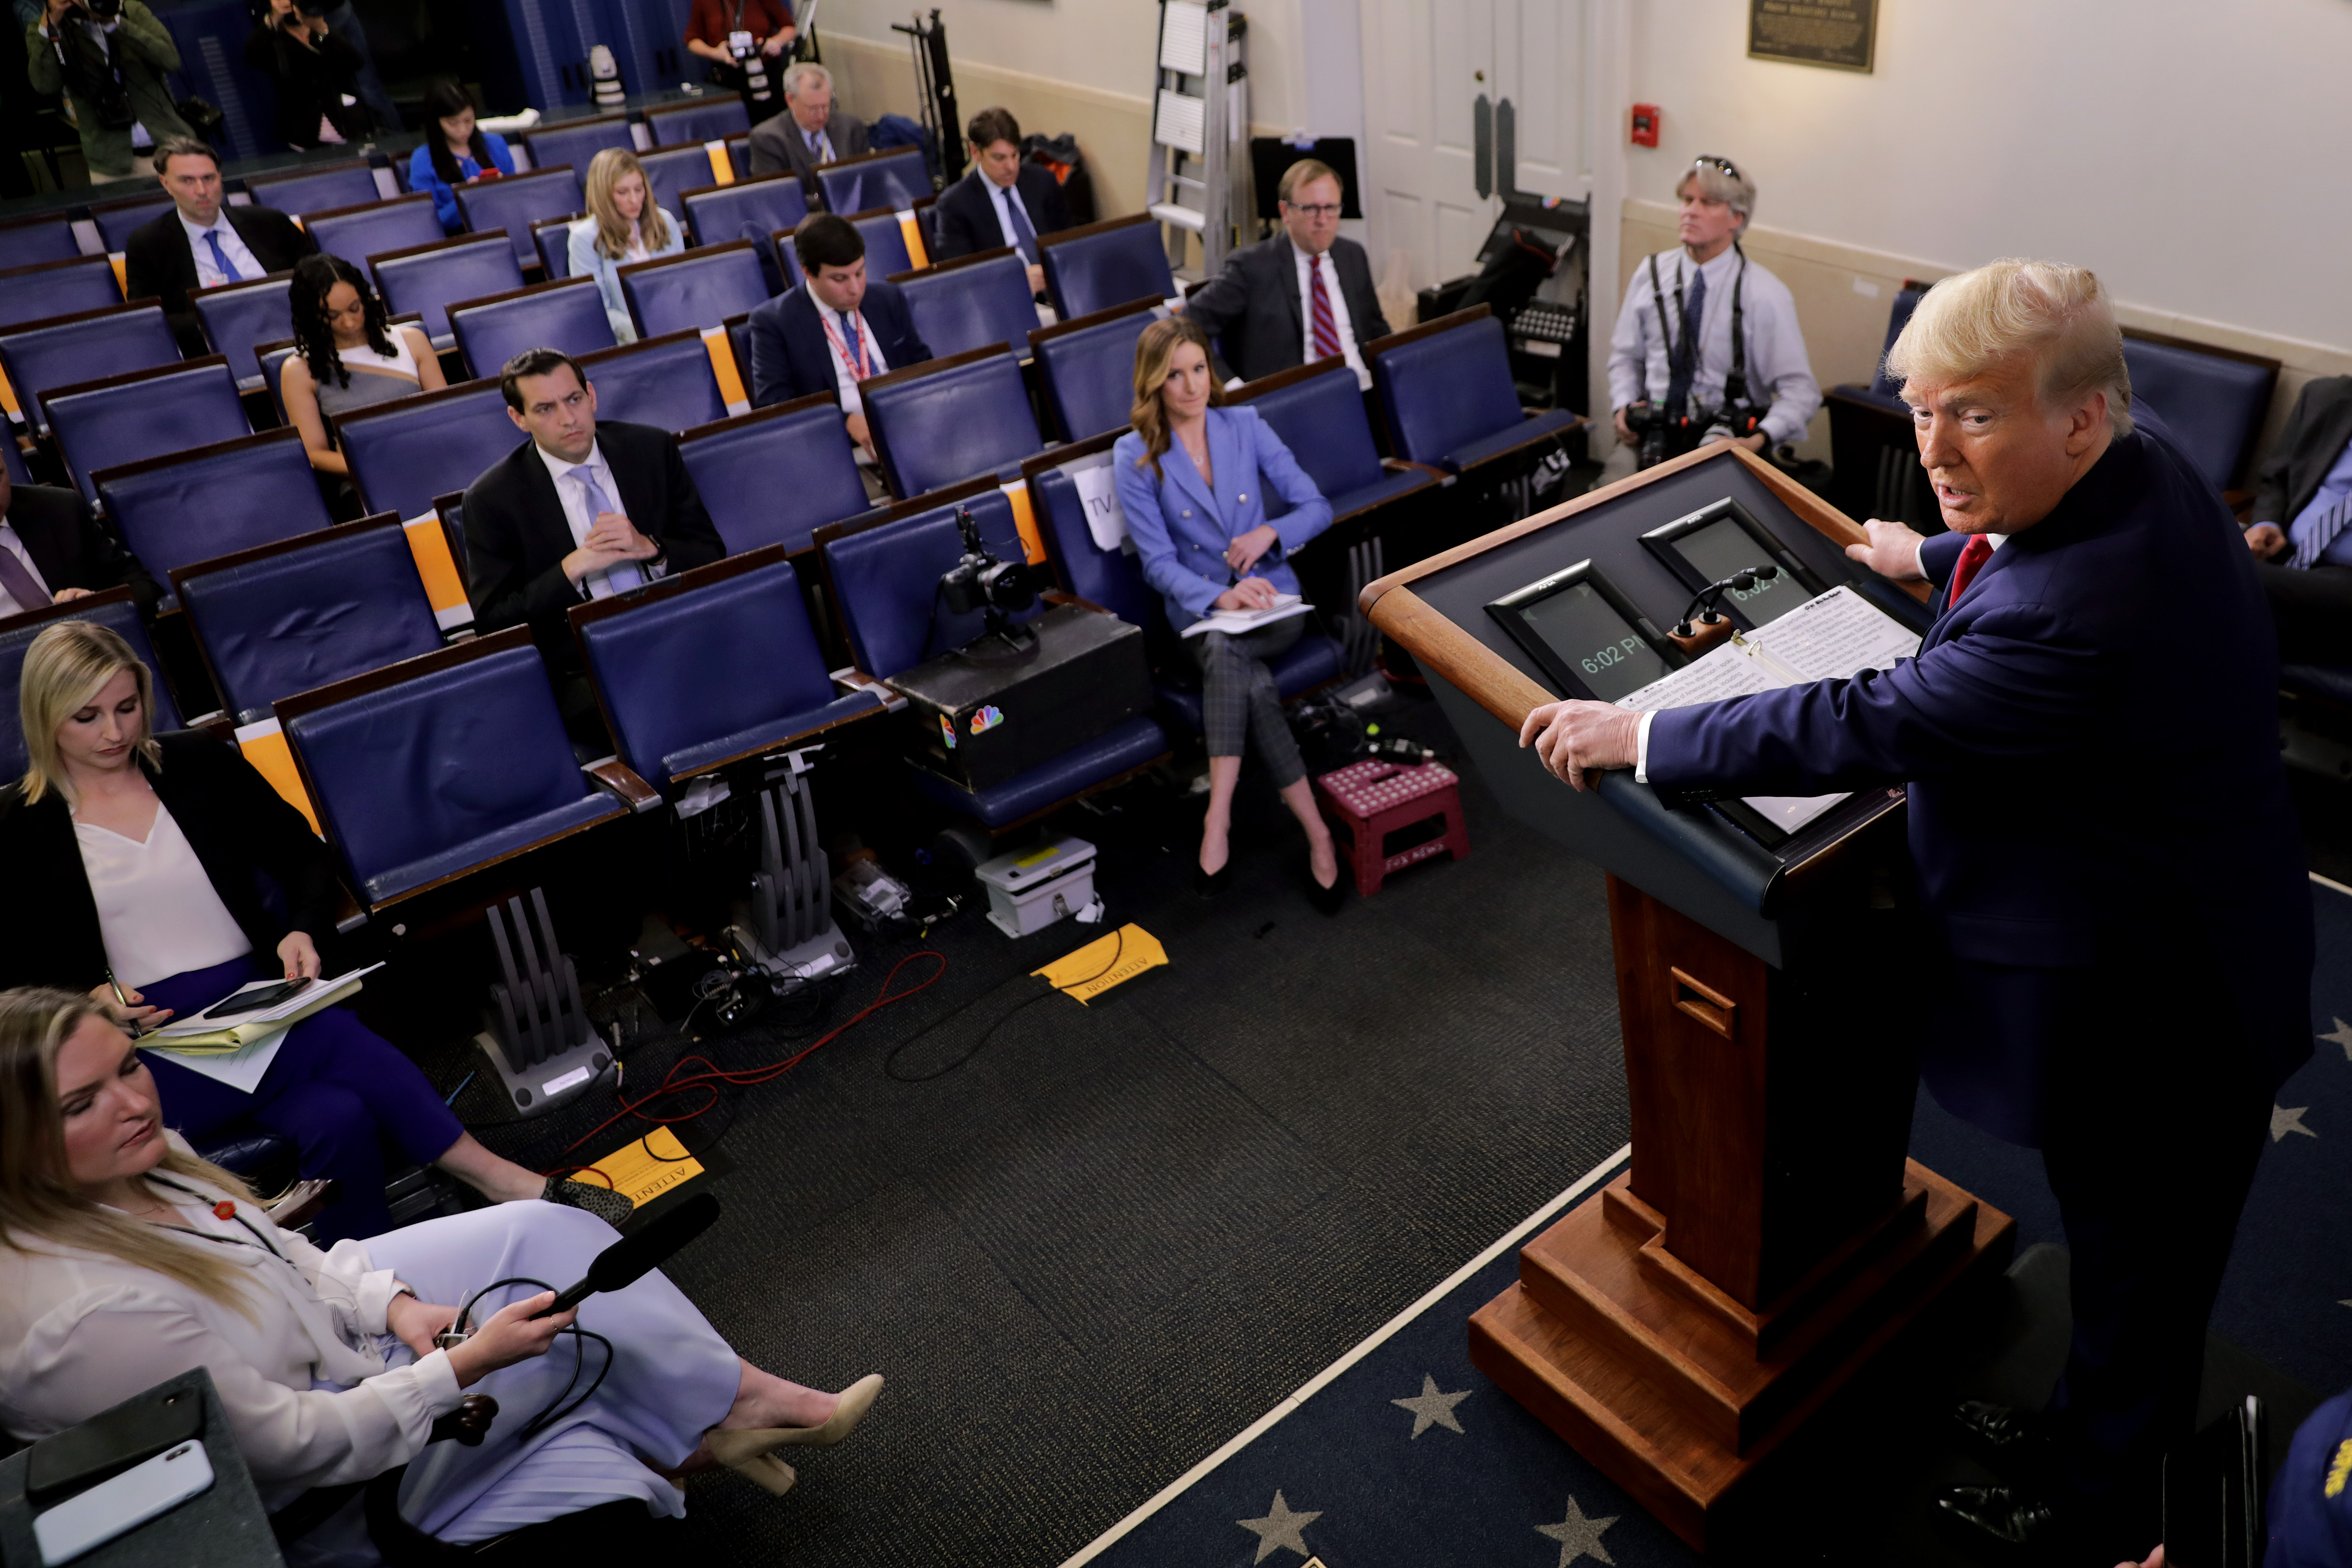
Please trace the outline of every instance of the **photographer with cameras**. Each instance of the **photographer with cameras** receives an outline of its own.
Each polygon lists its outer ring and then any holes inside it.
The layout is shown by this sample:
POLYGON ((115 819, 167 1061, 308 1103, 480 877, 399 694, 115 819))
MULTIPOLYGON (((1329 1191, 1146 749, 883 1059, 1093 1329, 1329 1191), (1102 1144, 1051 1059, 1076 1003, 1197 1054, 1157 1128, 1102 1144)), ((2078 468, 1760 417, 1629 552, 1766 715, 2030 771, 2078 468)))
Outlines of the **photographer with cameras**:
POLYGON ((1788 289, 1776 276, 1748 259, 1738 240, 1752 216, 1757 187, 1726 158, 1701 154, 1677 182, 1679 247, 1644 258, 1634 269, 1612 340, 1609 375, 1618 439, 1638 447, 1641 468, 1692 449, 1708 439, 1731 438, 1759 453, 1798 443, 1822 402, 1788 289))
POLYGON ((740 92, 755 124, 785 107, 779 75, 798 32, 787 0, 695 0, 684 37, 688 51, 712 62, 708 79, 740 92))
POLYGON ((356 95, 362 58, 351 44, 330 31, 324 0, 268 0, 268 9, 249 33, 244 49, 247 65, 273 80, 278 102, 278 136, 296 150, 362 140, 373 127, 373 114, 356 95))
POLYGON ((168 30, 140 0, 48 0, 26 30, 27 77, 35 93, 65 93, 93 184, 134 176, 133 126, 143 123, 152 141, 193 134, 178 112, 164 78, 181 67, 181 56, 168 30))

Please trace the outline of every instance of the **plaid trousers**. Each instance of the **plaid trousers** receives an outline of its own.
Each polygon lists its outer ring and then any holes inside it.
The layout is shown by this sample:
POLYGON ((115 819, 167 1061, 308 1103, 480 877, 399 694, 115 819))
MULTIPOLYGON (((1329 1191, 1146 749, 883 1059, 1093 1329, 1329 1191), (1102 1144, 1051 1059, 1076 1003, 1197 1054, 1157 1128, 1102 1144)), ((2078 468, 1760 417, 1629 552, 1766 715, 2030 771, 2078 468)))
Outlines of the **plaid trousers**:
POLYGON ((1238 636, 1213 631, 1192 640, 1194 655, 1203 671, 1203 730, 1210 757, 1242 756, 1246 736, 1253 736, 1277 789, 1287 787, 1305 776, 1305 765, 1282 709, 1281 699, 1267 662, 1294 647, 1306 629, 1307 616, 1297 616, 1238 636))

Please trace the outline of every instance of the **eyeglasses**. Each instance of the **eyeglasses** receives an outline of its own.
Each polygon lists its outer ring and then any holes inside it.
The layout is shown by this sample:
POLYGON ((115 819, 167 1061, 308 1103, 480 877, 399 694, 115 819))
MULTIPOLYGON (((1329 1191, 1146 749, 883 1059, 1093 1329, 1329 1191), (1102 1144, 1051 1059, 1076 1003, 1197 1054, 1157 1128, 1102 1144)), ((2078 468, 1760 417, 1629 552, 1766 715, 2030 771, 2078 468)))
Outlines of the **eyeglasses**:
POLYGON ((1338 204, 1320 204, 1306 205, 1286 202, 1284 205, 1293 212, 1312 219, 1327 219, 1339 217, 1343 208, 1338 204))
POLYGON ((1709 166, 1718 170, 1727 176, 1734 180, 1739 180, 1743 177, 1734 164, 1727 159, 1717 155, 1702 154, 1694 158, 1693 166, 1709 166))

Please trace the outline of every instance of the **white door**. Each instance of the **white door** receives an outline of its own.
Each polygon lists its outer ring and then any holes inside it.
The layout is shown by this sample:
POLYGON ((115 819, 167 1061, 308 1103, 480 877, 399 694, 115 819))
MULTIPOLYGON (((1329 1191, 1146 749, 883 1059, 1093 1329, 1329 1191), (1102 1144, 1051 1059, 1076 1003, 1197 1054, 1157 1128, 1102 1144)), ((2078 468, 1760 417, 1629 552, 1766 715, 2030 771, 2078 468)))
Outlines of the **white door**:
POLYGON ((1391 249, 1401 248, 1411 258, 1413 286, 1425 287, 1469 272, 1500 208, 1497 200, 1477 195, 1474 159, 1475 100, 1512 100, 1517 120, 1517 189, 1581 199, 1585 193, 1581 110, 1583 0, 1370 0, 1362 15, 1367 146, 1361 163, 1371 258, 1376 274, 1384 272, 1391 249))

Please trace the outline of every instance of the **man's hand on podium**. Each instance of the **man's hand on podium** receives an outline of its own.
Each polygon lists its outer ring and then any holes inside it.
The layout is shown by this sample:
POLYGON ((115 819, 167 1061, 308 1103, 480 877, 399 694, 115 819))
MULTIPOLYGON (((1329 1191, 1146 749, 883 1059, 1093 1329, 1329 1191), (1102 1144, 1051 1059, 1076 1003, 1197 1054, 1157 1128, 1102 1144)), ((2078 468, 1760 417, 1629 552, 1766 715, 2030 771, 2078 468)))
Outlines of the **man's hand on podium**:
POLYGON ((1519 746, 1535 745, 1545 768, 1580 792, 1598 784, 1589 776, 1608 768, 1633 768, 1638 757, 1641 714, 1607 703, 1587 700, 1569 700, 1541 705, 1530 711, 1520 729, 1519 746))
POLYGON ((1869 542, 1848 546, 1845 552, 1849 558, 1895 583, 1926 580, 1919 563, 1919 549, 1924 538, 1901 522, 1870 520, 1864 524, 1869 542))

